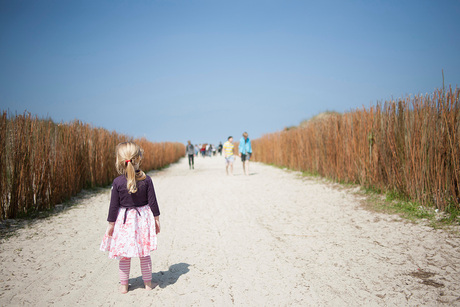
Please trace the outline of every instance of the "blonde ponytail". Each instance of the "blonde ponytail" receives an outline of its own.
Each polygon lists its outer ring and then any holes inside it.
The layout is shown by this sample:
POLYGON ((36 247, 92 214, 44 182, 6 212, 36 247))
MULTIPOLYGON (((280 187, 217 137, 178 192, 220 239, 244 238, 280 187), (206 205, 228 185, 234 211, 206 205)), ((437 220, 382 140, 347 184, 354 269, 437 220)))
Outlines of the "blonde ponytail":
POLYGON ((125 176, 127 179, 127 188, 130 193, 137 193, 137 181, 146 179, 146 175, 141 171, 136 172, 140 165, 142 160, 143 154, 143 149, 136 144, 132 142, 125 142, 117 145, 116 154, 116 168, 118 173, 125 176))
POLYGON ((134 166, 131 160, 128 160, 126 168, 127 186, 129 193, 135 193, 137 192, 137 188, 135 175, 135 171, 134 166))

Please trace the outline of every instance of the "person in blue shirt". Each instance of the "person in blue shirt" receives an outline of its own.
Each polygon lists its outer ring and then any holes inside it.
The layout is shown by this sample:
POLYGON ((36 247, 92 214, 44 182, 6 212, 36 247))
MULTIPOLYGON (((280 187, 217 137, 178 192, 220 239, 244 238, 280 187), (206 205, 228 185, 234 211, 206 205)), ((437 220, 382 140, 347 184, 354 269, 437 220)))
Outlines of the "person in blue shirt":
POLYGON ((238 150, 239 148, 239 156, 241 157, 242 165, 243 163, 243 168, 245 175, 249 175, 249 161, 252 154, 252 149, 250 140, 248 137, 248 133, 244 131, 243 136, 240 140, 238 150))

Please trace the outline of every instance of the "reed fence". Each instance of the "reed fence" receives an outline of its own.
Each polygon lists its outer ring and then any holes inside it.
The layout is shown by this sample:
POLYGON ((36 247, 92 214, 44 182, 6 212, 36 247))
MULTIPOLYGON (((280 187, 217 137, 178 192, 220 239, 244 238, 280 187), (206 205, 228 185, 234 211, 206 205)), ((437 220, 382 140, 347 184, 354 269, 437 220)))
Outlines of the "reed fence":
MULTIPOLYGON (((127 136, 108 131, 101 128, 95 128, 79 121, 63 124, 57 124, 48 119, 40 119, 28 113, 13 116, 3 110, 0 121, 0 220, 17 217, 34 212, 51 208, 86 188, 108 185, 117 175, 115 167, 115 148, 118 143, 134 139, 127 136)), ((142 165, 143 170, 158 169, 176 161, 185 154, 185 146, 180 143, 153 143, 143 139, 133 140, 144 148, 145 156, 142 165)))
POLYGON ((281 132, 268 134, 252 142, 254 160, 320 175, 342 182, 355 183, 385 191, 395 192, 411 200, 415 200, 424 205, 433 205, 441 210, 460 209, 460 105, 459 101, 460 89, 449 87, 448 91, 436 90, 432 95, 409 97, 395 101, 389 101, 367 108, 360 109, 340 115, 334 114, 321 120, 311 121, 300 127, 281 132))

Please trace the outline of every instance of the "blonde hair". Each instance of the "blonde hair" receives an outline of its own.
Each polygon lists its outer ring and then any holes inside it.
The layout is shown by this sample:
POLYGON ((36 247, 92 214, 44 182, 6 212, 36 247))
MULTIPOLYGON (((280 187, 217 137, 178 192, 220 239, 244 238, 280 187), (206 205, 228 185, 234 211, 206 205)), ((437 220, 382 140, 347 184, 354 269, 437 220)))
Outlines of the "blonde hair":
POLYGON ((144 152, 142 148, 133 142, 125 142, 117 145, 116 150, 116 163, 115 163, 117 171, 120 175, 125 175, 127 179, 127 188, 129 193, 137 193, 137 186, 136 181, 145 179, 145 174, 141 171, 136 174, 136 169, 138 169, 141 163, 143 156, 144 152))

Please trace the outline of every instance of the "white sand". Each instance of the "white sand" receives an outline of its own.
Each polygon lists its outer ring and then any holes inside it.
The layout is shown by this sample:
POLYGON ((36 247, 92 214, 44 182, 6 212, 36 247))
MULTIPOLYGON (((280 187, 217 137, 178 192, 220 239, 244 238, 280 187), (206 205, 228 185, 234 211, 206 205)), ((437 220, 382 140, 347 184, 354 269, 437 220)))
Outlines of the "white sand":
POLYGON ((0 241, 0 306, 36 305, 41 306, 129 306, 286 306, 415 306, 460 305, 460 238, 447 232, 407 222, 395 216, 370 212, 360 208, 359 197, 316 180, 302 179, 298 174, 252 162, 251 177, 243 176, 239 158, 235 164, 235 177, 225 177, 223 157, 196 158, 196 169, 190 172, 185 159, 167 169, 152 175, 161 211, 162 232, 159 236, 159 249, 152 253, 154 280, 160 285, 151 291, 144 291, 138 260, 133 258, 129 294, 118 294, 118 262, 97 249, 105 229, 109 197, 109 188, 99 193, 90 193, 78 200, 79 205, 51 217, 32 222, 26 227, 17 231, 15 236, 0 241))

